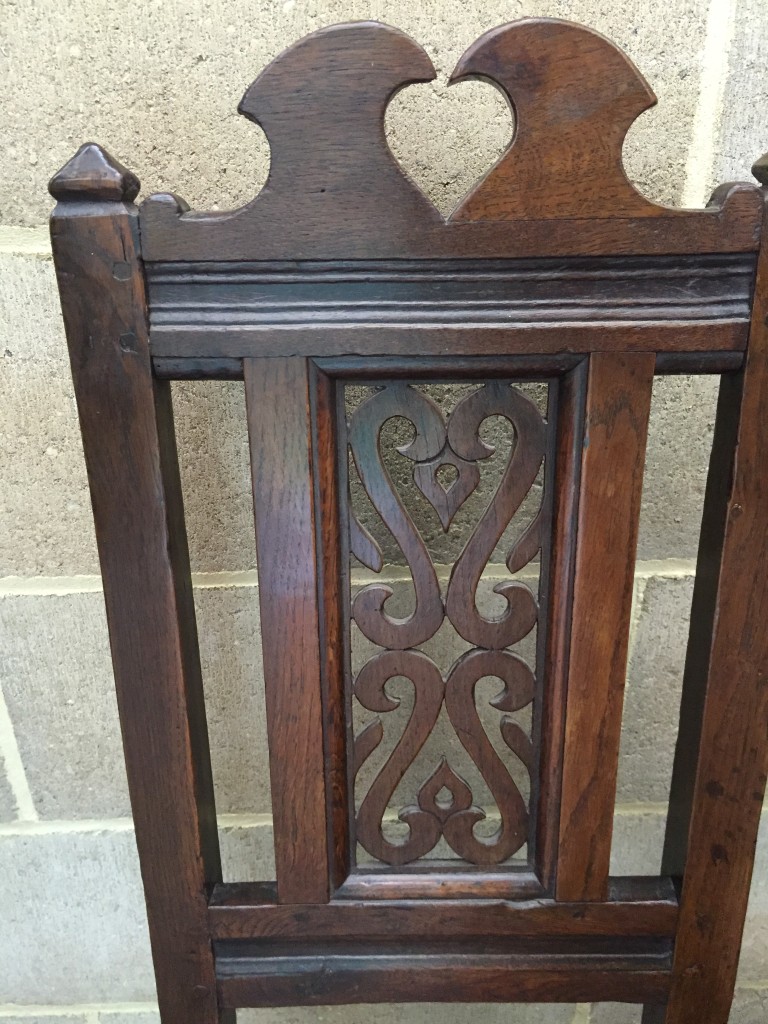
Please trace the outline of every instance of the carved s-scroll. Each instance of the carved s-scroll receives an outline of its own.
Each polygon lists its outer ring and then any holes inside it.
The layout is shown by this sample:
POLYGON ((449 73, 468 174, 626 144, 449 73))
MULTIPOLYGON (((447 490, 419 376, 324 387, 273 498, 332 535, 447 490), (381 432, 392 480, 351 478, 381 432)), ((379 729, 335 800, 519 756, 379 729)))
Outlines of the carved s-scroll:
MULTIPOLYGON (((401 843, 392 842, 383 837, 382 820, 397 786, 428 738, 437 721, 443 701, 445 686, 439 670, 427 656, 417 651, 385 651, 371 659, 359 673, 354 686, 355 695, 362 705, 370 711, 387 712, 396 709, 400 703, 386 695, 385 685, 389 679, 399 675, 410 679, 414 687, 414 705, 409 721, 389 758, 374 780, 360 806, 357 817, 357 836, 360 843, 375 857, 390 864, 404 864, 429 852, 438 841, 441 831, 440 822, 435 816, 418 807, 406 807, 399 814, 400 820, 406 822, 410 829, 409 837, 401 843)), ((355 741, 355 758, 356 772, 379 744, 383 735, 381 720, 377 718, 362 731, 355 741)))
POLYGON ((386 421, 394 417, 406 417, 416 429, 413 441, 397 450, 412 460, 422 462, 433 459, 441 452, 445 443, 446 430, 442 415, 437 405, 420 392, 397 382, 382 389, 365 401, 353 415, 349 424, 349 442, 360 479, 374 506, 400 547, 411 570, 415 592, 415 609, 409 616, 397 619, 388 614, 384 607, 393 590, 384 584, 372 584, 362 589, 353 600, 352 614, 362 632, 373 642, 383 647, 402 650, 425 642, 437 631, 445 615, 435 570, 425 545, 394 486, 380 452, 380 432, 386 421))
MULTIPOLYGON (((535 680, 529 666, 517 655, 504 651, 483 651, 473 650, 462 656, 452 669, 446 682, 445 704, 451 722, 461 743, 480 771, 493 796, 499 810, 501 823, 494 835, 486 839, 476 837, 472 827, 486 816, 477 808, 471 807, 451 815, 443 824, 443 834, 453 849, 467 861, 484 865, 501 863, 521 848, 526 841, 528 829, 528 813, 525 801, 506 767, 488 739, 476 708, 474 693, 478 681, 485 676, 495 676, 504 682, 504 690, 490 703, 498 709, 507 712, 519 711, 534 699, 535 680)), ((506 716, 501 725, 514 724, 506 716)))
MULTIPOLYGON (((509 607, 497 619, 485 619, 476 607, 476 590, 483 571, 506 527, 533 485, 544 457, 546 434, 545 423, 535 405, 518 391, 502 383, 490 382, 458 403, 449 420, 447 437, 452 448, 462 459, 475 460, 488 458, 495 450, 483 442, 479 435, 479 427, 491 415, 502 415, 512 423, 516 434, 514 450, 491 502, 453 567, 446 596, 446 613, 459 634, 471 644, 488 649, 498 650, 517 643, 533 628, 539 612, 531 590, 521 582, 511 581, 495 585, 494 591, 506 599, 509 607)), ((538 516, 514 546, 507 560, 511 571, 521 567, 534 556, 540 544, 538 516)))

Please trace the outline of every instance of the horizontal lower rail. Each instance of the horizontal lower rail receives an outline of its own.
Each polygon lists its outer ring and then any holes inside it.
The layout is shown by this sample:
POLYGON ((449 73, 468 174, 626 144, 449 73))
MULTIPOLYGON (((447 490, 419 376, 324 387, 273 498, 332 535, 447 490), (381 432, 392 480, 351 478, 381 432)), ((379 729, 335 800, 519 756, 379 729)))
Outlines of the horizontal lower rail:
POLYGON ((608 901, 567 903, 547 899, 511 900, 486 898, 474 899, 423 899, 359 900, 335 899, 328 904, 288 905, 265 899, 264 889, 256 884, 216 886, 209 907, 209 924, 214 940, 293 939, 307 942, 340 939, 390 940, 425 939, 449 935, 456 938, 479 939, 522 937, 539 938, 620 936, 674 938, 679 907, 672 883, 667 879, 631 878, 613 882, 608 901))
POLYGON ((235 950, 219 951, 216 958, 219 1003, 226 1008, 400 1002, 585 1002, 602 1000, 651 1003, 663 1003, 669 990, 671 957, 669 952, 556 954, 445 953, 421 954, 390 952, 335 953, 318 950, 315 954, 255 956, 235 950))

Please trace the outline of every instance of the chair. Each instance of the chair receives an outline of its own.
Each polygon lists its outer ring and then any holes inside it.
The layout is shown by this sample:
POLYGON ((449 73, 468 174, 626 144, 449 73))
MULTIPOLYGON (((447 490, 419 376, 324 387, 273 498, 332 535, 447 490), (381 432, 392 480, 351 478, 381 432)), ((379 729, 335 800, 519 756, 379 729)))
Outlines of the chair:
MULTIPOLYGON (((86 144, 52 180, 52 238, 96 523, 118 700, 163 1024, 232 1024, 236 1007, 420 1001, 625 1001, 645 1004, 645 1024, 725 1024, 731 1004, 768 760, 768 474, 768 237, 762 231, 765 195, 756 184, 722 185, 705 210, 668 209, 640 196, 623 173, 620 150, 629 124, 656 99, 633 64, 603 36, 565 21, 530 18, 488 32, 463 55, 451 79, 488 78, 515 105, 515 142, 446 221, 403 173, 384 141, 384 110, 397 89, 436 75, 427 54, 405 34, 375 22, 342 25, 311 34, 269 65, 246 92, 239 110, 264 128, 271 146, 270 179, 254 201, 234 212, 193 213, 174 195, 152 195, 136 209, 137 179, 95 144, 86 144), (244 379, 251 450, 277 880, 222 883, 207 732, 170 394, 170 380, 244 379), (610 877, 609 864, 636 541, 653 375, 718 373, 721 383, 701 536, 662 871, 660 877, 610 877), (412 429, 398 456, 446 531, 473 490, 492 449, 479 428, 494 415, 510 422, 515 438, 500 482, 445 580, 438 573, 390 468, 389 421, 405 418, 412 429), (443 757, 390 825, 395 790, 443 713, 498 810, 490 821, 470 783, 443 757), (383 545, 348 500, 352 478, 406 562, 413 582, 413 607, 398 614, 390 588, 377 581, 383 545), (477 596, 483 568, 533 489, 541 498, 527 525, 505 552, 508 574, 495 588, 504 612, 489 614, 477 596), (386 685, 404 677, 415 693, 412 717, 363 796, 357 784, 382 741, 386 716, 397 703, 386 685), (509 762, 490 741, 474 700, 477 683, 490 676, 502 686, 494 705, 509 762), (468 649, 450 666, 422 649, 447 621, 468 649), (468 383, 447 419, 423 383, 468 383), (350 657, 352 628, 368 643, 369 656, 353 674, 350 657), (349 413, 343 396, 350 385, 367 385, 367 397, 349 413), (365 566, 375 582, 353 587, 349 565, 365 566), (549 389, 545 411, 529 395, 533 380, 549 389), (369 712, 365 729, 353 729, 353 703, 369 712), (519 646, 536 634, 535 655, 525 659, 519 646)), ((755 175, 768 186, 768 162, 755 175)))

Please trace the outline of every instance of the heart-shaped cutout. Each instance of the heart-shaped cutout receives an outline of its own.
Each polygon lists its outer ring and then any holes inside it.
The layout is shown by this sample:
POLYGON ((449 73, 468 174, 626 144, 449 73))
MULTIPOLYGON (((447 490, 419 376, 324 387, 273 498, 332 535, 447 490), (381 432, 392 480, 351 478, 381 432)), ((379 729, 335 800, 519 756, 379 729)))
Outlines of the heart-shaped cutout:
POLYGON ((514 126, 513 115, 502 93, 488 82, 466 81, 449 88, 446 81, 409 85, 394 97, 387 108, 385 123, 387 141, 393 154, 405 172, 446 218, 495 163, 511 142, 514 126))

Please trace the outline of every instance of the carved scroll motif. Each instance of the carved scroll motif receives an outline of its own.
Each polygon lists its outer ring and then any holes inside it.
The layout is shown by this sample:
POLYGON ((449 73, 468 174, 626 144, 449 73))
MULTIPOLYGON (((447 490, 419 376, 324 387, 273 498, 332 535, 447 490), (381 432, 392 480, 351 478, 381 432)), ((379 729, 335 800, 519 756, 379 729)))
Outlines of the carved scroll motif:
MULTIPOLYGON (((446 422, 439 407, 423 392, 402 383, 386 384, 352 414, 347 432, 355 467, 371 503, 399 546, 412 577, 416 605, 410 615, 398 619, 386 609, 393 589, 377 582, 362 589, 352 603, 352 617, 365 637, 385 650, 373 655, 356 675, 353 692, 363 708, 380 715, 392 712, 401 704, 384 689, 397 676, 410 681, 415 696, 411 714, 397 742, 360 802, 357 815, 357 839, 372 856, 389 864, 405 864, 429 853, 442 837, 461 859, 479 865, 501 864, 526 844, 529 811, 522 793, 487 734, 476 706, 475 689, 481 678, 494 677, 503 687, 490 704, 503 714, 498 725, 501 739, 530 774, 534 766, 530 736, 511 716, 534 700, 535 681, 532 669, 520 656, 505 649, 523 639, 536 625, 539 606, 529 587, 515 579, 497 584, 493 590, 508 602, 501 616, 487 619, 477 607, 477 589, 485 566, 537 478, 544 457, 546 425, 535 404, 507 383, 489 382, 461 398, 446 422), (504 416, 514 428, 514 444, 495 492, 452 568, 443 603, 437 574, 424 541, 397 490, 381 449, 383 424, 396 417, 406 418, 414 430, 413 440, 395 450, 413 462, 413 481, 435 510, 446 533, 458 511, 480 482, 479 462, 493 455, 495 449, 480 437, 481 424, 491 416, 504 416), (479 835, 474 828, 487 814, 474 803, 471 787, 443 756, 417 790, 415 802, 399 809, 398 819, 409 827, 407 837, 395 840, 385 834, 384 817, 393 804, 397 789, 434 730, 443 707, 459 741, 488 788, 498 811, 498 826, 492 835, 479 835), (444 674, 427 654, 413 649, 431 638, 447 618, 462 638, 472 645, 444 674)), ((535 557, 541 545, 541 510, 508 551, 505 563, 513 574, 535 557)), ((376 572, 384 562, 375 538, 351 515, 351 548, 357 557, 376 572)), ((355 737, 355 775, 384 740, 384 724, 377 716, 355 737)))

